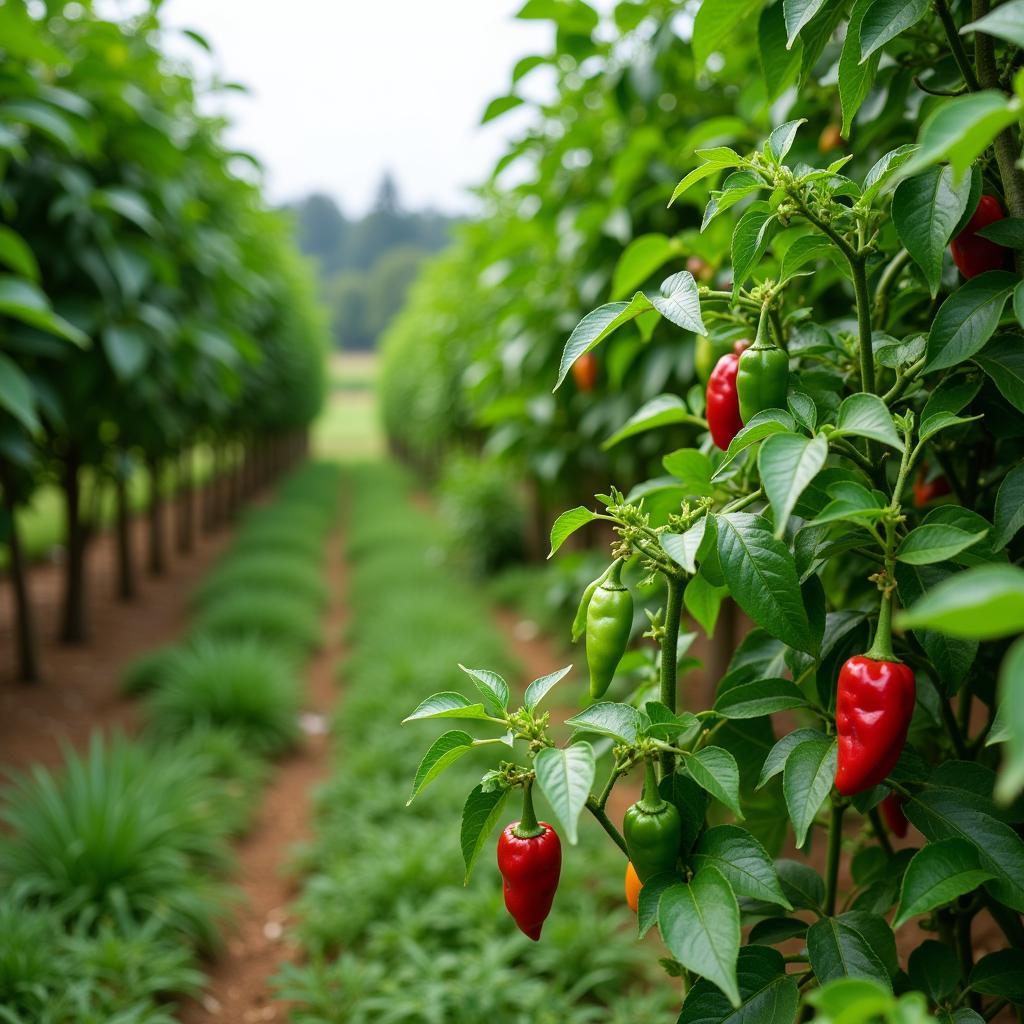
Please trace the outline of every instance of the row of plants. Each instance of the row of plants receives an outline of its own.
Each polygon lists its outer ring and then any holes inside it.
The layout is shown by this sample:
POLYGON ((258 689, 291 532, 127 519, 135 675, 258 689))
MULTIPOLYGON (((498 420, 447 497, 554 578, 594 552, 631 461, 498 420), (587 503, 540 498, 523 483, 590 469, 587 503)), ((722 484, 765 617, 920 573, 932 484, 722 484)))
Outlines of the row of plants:
POLYGON ((246 829, 273 757, 300 743, 301 671, 305 657, 317 643, 325 593, 322 567, 325 539, 333 524, 339 483, 335 466, 309 463, 285 480, 275 501, 249 512, 230 550, 196 590, 194 626, 180 644, 142 657, 125 671, 124 686, 144 698, 142 735, 137 739, 94 735, 86 752, 65 751, 62 765, 52 769, 36 766, 13 781, 0 800, 5 829, 0 844, 0 1020, 16 1024, 172 1024, 175 999, 202 994, 201 958, 219 952, 239 895, 230 882, 233 863, 231 840, 246 829), (267 610, 250 599, 263 593, 275 599, 267 610))
MULTIPOLYGON (((560 836, 572 847, 585 811, 633 867, 640 936, 656 927, 685 993, 678 1021, 985 1021, 1024 1013, 1024 638, 1024 398, 1020 386, 1024 333, 1024 170, 1022 162, 1024 3, 746 0, 617 4, 610 19, 575 1, 525 4, 519 16, 553 20, 563 88, 497 172, 534 153, 520 184, 497 188, 489 215, 424 282, 390 340, 397 363, 415 326, 446 355, 423 350, 413 376, 389 363, 389 401, 432 410, 435 441, 458 421, 517 470, 551 464, 574 490, 551 530, 551 555, 580 530, 610 544, 610 564, 583 592, 572 635, 585 638, 590 683, 567 699, 561 674, 539 682, 520 700, 491 668, 471 670, 472 696, 446 685, 416 708, 413 718, 469 721, 431 743, 414 775, 418 788, 485 747, 495 755, 462 810, 463 850, 483 847, 511 797, 522 805, 520 820, 499 838, 510 912, 532 938, 571 882, 558 880, 560 836), (587 109, 599 114, 657 41, 699 109, 663 102, 683 139, 651 139, 646 108, 621 136, 589 137, 587 109), (724 600, 734 600, 756 627, 736 649, 709 705, 679 703, 683 615, 714 636, 724 600), (665 168, 673 183, 631 181, 625 208, 657 209, 670 226, 661 235, 636 218, 609 259, 591 265, 581 220, 607 239, 619 159, 665 168), (662 593, 639 648, 650 667, 646 689, 624 685, 624 653, 637 636, 634 591, 655 585, 662 593), (616 453, 595 488, 582 478, 579 430, 600 420, 592 447, 616 453), (608 816, 609 800, 625 777, 644 779, 643 794, 619 823, 608 816), (636 399, 660 342, 677 377, 636 399), (583 697, 567 742, 542 703, 583 697), (548 798, 558 827, 536 820, 536 792, 548 798), (516 258, 516 239, 543 235, 529 258, 516 258), (490 404, 472 404, 492 384, 490 404)), ((491 113, 519 104, 515 93, 494 102, 491 113)), ((565 869, 592 858, 568 850, 565 869)))
MULTIPOLYGON (((318 314, 310 275, 293 248, 287 221, 265 206, 257 161, 227 144, 225 119, 209 113, 209 97, 239 85, 196 72, 162 18, 160 4, 114 20, 87 3, 72 6, 12 0, 0 9, 0 197, 5 217, 0 233, 0 479, 4 511, 0 531, 14 585, 20 675, 31 679, 38 671, 18 516, 40 487, 57 486, 63 497, 65 582, 59 635, 69 643, 84 639, 87 623, 86 554, 92 526, 82 495, 84 477, 113 493, 122 594, 130 596, 135 567, 127 534, 131 479, 144 472, 151 511, 150 566, 158 572, 162 564, 162 503, 169 474, 187 499, 194 488, 198 450, 212 449, 215 474, 240 486, 292 458, 321 402, 326 329, 318 314)), ((199 50, 210 49, 203 37, 191 30, 183 34, 199 50)))
POLYGON ((468 1024, 491 1018, 510 1024, 648 1020, 668 1012, 674 994, 652 986, 644 951, 635 947, 627 928, 630 913, 622 899, 622 871, 594 831, 580 836, 596 878, 585 883, 581 863, 566 868, 576 883, 562 890, 540 948, 504 925, 500 914, 502 887, 492 852, 483 857, 465 889, 458 835, 442 823, 444 806, 470 781, 481 759, 471 758, 429 788, 407 809, 417 757, 410 741, 395 742, 391 723, 411 710, 410 698, 425 678, 455 684, 460 656, 470 664, 499 665, 517 679, 507 648, 479 594, 444 558, 445 528, 413 504, 410 476, 392 464, 380 463, 346 470, 346 492, 351 496, 347 530, 350 561, 348 655, 340 670, 346 692, 331 726, 337 766, 318 794, 315 836, 296 861, 305 883, 294 913, 304 960, 282 967, 278 979, 279 997, 290 1001, 292 1019, 303 1024, 394 1024, 432 1020, 468 1024))

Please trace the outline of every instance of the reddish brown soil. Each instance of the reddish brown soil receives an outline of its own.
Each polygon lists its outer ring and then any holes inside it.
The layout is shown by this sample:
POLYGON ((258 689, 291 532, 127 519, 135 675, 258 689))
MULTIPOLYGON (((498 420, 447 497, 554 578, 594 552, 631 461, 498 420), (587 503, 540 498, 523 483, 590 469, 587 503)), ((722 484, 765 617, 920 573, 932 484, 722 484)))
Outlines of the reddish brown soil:
POLYGON ((62 566, 52 562, 31 567, 29 583, 40 644, 42 683, 28 686, 14 680, 11 589, 8 580, 0 578, 0 770, 21 769, 31 762, 51 764, 59 760, 62 743, 81 748, 94 728, 132 730, 136 722, 136 703, 120 695, 119 674, 128 662, 139 655, 179 638, 187 626, 188 594, 223 549, 231 532, 227 528, 198 537, 195 550, 185 557, 173 552, 172 514, 168 511, 167 571, 162 577, 150 577, 144 570, 145 523, 139 518, 132 523, 132 538, 138 571, 139 598, 128 604, 116 600, 115 542, 109 531, 95 536, 87 555, 87 623, 89 639, 82 645, 66 646, 57 641, 62 585, 62 566))
MULTIPOLYGON (((329 751, 325 732, 316 730, 297 753, 278 763, 249 833, 237 847, 240 886, 245 898, 225 953, 209 967, 210 981, 201 1003, 189 1003, 179 1015, 184 1024, 221 1021, 233 1024, 287 1020, 286 1005, 274 999, 269 982, 283 961, 296 959, 299 951, 285 940, 289 925, 289 905, 297 893, 296 881, 286 871, 292 846, 310 837, 313 789, 329 772, 329 751)), ((346 577, 341 542, 336 535, 330 542, 327 563, 331 600, 324 619, 325 645, 307 668, 306 719, 324 730, 336 693, 335 681, 343 634, 346 577)))

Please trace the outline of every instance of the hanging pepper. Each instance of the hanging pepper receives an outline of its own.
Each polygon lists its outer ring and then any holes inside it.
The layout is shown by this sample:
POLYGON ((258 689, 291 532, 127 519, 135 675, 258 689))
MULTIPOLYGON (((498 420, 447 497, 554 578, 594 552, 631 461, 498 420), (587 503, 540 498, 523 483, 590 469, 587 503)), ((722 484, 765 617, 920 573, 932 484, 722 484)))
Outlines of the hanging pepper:
POLYGON ((592 598, 595 591, 608 576, 613 566, 609 566, 599 577, 595 579, 586 587, 579 604, 571 628, 571 638, 573 643, 577 642, 586 630, 588 609, 592 598))
POLYGON ((588 393, 592 392, 595 388, 598 372, 598 365, 597 360, 593 352, 587 352, 576 359, 572 366, 572 371, 576 385, 581 392, 588 393))
POLYGON ((713 337, 698 335, 695 342, 694 356, 695 360, 695 368, 698 378, 702 383, 706 384, 720 359, 734 351, 734 342, 731 338, 719 336, 713 337))
POLYGON ((758 413, 771 408, 785 409, 789 375, 789 361, 787 353, 776 346, 769 336, 767 306, 762 312, 754 345, 745 351, 740 358, 736 380, 736 390, 742 422, 747 423, 758 413))
POLYGON ((633 600, 629 591, 621 581, 622 559, 617 559, 610 568, 606 576, 593 591, 586 611, 586 652, 590 678, 590 697, 598 700, 607 690, 628 644, 633 622, 633 600))
POLYGON ((938 476, 928 480, 928 468, 926 464, 922 463, 915 478, 913 485, 913 496, 915 508, 921 509, 925 507, 933 500, 951 493, 951 486, 946 476, 938 476))
POLYGON ((633 866, 632 862, 627 862, 624 884, 625 893, 625 897, 627 904, 634 913, 638 913, 638 902, 642 884, 633 866))
POLYGON ((706 392, 706 413, 712 440, 724 452, 743 425, 736 388, 736 382, 740 356, 747 346, 746 342, 735 342, 733 351, 721 357, 716 364, 708 380, 706 392))
POLYGON ((953 261, 964 277, 970 279, 984 272, 1005 267, 1009 250, 976 234, 979 230, 1004 218, 1004 213, 999 200, 990 195, 982 195, 975 211, 963 229, 951 243, 950 247, 953 261))
POLYGON ((905 838, 907 834, 909 823, 903 809, 903 797, 896 793, 891 793, 882 801, 880 809, 886 824, 891 832, 898 838, 905 838))
POLYGON ((524 789, 524 802, 521 820, 506 827, 499 838, 497 856, 499 870, 502 875, 505 905, 521 930, 534 941, 539 941, 543 924, 550 912, 560 875, 561 861, 561 849, 559 837, 550 824, 537 821, 532 802, 532 786, 529 782, 524 789))
POLYGON ((677 808, 660 796, 653 760, 648 760, 642 798, 625 812, 623 834, 630 860, 642 884, 658 873, 670 872, 675 869, 681 840, 681 824, 677 808))
POLYGON ((892 651, 890 627, 891 597, 887 594, 882 601, 875 641, 867 654, 850 657, 839 672, 836 706, 836 723, 838 738, 838 760, 835 784, 840 794, 851 797, 881 783, 897 763, 905 743, 915 705, 915 679, 913 671, 906 665, 896 660, 892 651))

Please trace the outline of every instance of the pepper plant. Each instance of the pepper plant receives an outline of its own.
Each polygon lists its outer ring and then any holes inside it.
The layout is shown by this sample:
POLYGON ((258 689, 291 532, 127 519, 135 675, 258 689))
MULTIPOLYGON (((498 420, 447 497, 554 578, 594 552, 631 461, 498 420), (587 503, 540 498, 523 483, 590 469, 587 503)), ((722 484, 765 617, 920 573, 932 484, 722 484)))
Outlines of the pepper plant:
POLYGON ((586 810, 626 856, 627 900, 636 898, 639 935, 657 927, 683 991, 680 1021, 978 1021, 1003 1018, 1024 1008, 1024 638, 1024 546, 1024 394, 1020 387, 1024 341, 1024 175, 1020 166, 1024 3, 891 3, 887 0, 781 2, 707 0, 696 9, 691 45, 699 69, 712 54, 723 75, 756 37, 765 95, 792 115, 753 150, 716 144, 684 155, 693 164, 668 203, 698 204, 703 229, 730 220, 729 277, 709 285, 680 268, 660 288, 600 306, 582 319, 564 346, 555 391, 580 361, 627 324, 663 322, 698 336, 702 384, 647 402, 606 441, 610 448, 676 424, 690 429, 695 443, 663 454, 663 475, 565 512, 551 528, 552 554, 576 531, 598 521, 615 532, 611 569, 585 592, 573 633, 585 633, 593 699, 556 731, 540 702, 571 667, 532 682, 516 709, 507 682, 485 669, 467 669, 481 699, 450 691, 428 697, 409 718, 464 718, 495 727, 493 737, 448 731, 428 749, 416 777, 413 796, 456 759, 480 747, 502 752, 463 808, 462 846, 470 870, 514 790, 524 793, 522 842, 537 834, 532 790, 543 792, 571 846, 586 810), (680 627, 686 615, 711 636, 724 599, 734 600, 752 622, 707 708, 694 700, 680 627), (631 605, 615 587, 659 583, 665 596, 642 639, 654 640, 649 679, 631 692, 614 673, 632 624, 631 605), (842 123, 816 147, 803 137, 799 90, 832 87, 842 123), (643 777, 643 792, 618 828, 608 801, 622 779, 643 777), (839 140, 846 152, 821 158, 839 140))

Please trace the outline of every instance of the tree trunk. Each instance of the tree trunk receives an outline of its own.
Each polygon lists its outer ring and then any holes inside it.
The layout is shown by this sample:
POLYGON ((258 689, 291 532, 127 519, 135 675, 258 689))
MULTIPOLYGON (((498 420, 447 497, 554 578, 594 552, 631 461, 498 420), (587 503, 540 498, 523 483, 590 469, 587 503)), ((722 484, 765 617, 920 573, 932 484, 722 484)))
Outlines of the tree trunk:
POLYGON ((186 448, 179 454, 178 465, 178 486, 177 549, 180 554, 188 554, 193 550, 195 537, 194 508, 193 455, 191 448, 186 448))
POLYGON ((9 571, 13 593, 15 617, 16 667, 18 679, 26 683, 39 682, 38 650, 31 602, 28 592, 26 572, 15 513, 16 509, 13 490, 8 480, 4 480, 4 503, 9 520, 9 571))
POLYGON ((201 493, 202 517, 202 525, 204 532, 209 533, 214 529, 216 516, 215 498, 216 494, 216 465, 214 461, 202 485, 201 493))
POLYGON ((62 627, 60 637, 65 644, 82 643, 85 639, 85 565, 86 537, 81 514, 80 469, 81 458, 77 447, 71 445, 65 457, 63 486, 65 503, 66 542, 65 579, 62 627))
POLYGON ((118 582, 118 599, 125 602, 133 601, 137 595, 134 565, 134 556, 131 533, 131 511, 129 502, 127 481, 123 469, 119 468, 115 476, 116 520, 116 539, 118 582))
POLYGON ((150 480, 150 492, 148 508, 149 533, 148 540, 148 569, 151 575, 157 576, 163 575, 166 569, 164 550, 164 530, 163 497, 161 493, 162 462, 158 459, 151 459, 146 461, 150 480))

